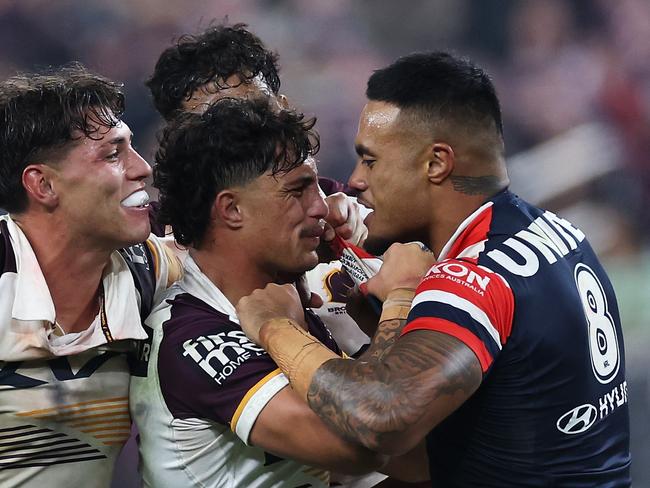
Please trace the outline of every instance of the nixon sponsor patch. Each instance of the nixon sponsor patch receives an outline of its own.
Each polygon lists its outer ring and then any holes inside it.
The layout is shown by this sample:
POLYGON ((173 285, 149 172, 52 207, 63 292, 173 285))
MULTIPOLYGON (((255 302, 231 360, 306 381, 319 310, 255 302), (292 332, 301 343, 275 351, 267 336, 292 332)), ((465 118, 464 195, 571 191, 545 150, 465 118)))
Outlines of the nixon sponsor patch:
POLYGON ((479 274, 468 266, 457 262, 446 262, 448 263, 437 264, 432 267, 424 280, 425 281, 432 279, 445 279, 462 285, 472 290, 479 295, 483 296, 491 279, 488 275, 489 271, 485 270, 485 274, 479 274))

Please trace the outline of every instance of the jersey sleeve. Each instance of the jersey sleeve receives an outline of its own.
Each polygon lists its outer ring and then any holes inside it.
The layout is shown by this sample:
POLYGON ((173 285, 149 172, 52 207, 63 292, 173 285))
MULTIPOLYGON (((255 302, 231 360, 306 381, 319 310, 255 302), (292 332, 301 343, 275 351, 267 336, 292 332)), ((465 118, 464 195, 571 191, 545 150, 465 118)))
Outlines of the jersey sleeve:
POLYGON ((173 301, 169 320, 163 325, 165 332, 158 355, 158 371, 161 389, 166 403, 173 416, 177 418, 206 418, 230 427, 243 442, 247 443, 254 423, 266 404, 283 388, 288 385, 288 380, 265 351, 250 341, 238 325, 230 321, 227 316, 218 312, 192 297, 185 295, 173 301), (198 302, 183 306, 182 300, 198 302))
POLYGON ((147 247, 153 257, 156 284, 155 288, 157 296, 174 282, 178 280, 182 277, 182 266, 177 254, 172 248, 175 244, 173 238, 169 237, 159 237, 151 234, 146 242, 147 247))
POLYGON ((414 330, 430 330, 447 334, 457 338, 471 349, 479 360, 483 373, 487 372, 509 337, 512 327, 514 308, 514 296, 505 279, 488 269, 468 260, 450 259, 441 262, 432 267, 418 287, 412 305, 402 336, 414 330))

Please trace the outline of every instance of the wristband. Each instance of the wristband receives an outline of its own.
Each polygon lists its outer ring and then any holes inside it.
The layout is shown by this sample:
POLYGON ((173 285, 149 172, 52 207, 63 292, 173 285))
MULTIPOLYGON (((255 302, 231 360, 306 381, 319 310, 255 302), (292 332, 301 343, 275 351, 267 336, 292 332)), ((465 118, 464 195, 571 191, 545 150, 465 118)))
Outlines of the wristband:
POLYGON ((411 308, 411 304, 415 293, 415 289, 405 288, 397 288, 389 293, 383 304, 382 311, 380 318, 379 323, 390 320, 404 320, 407 318, 411 308))
POLYGON ((312 378, 317 369, 328 360, 339 357, 332 351, 328 349, 313 336, 289 319, 273 319, 265 323, 260 330, 260 342, 288 378, 293 389, 300 397, 307 401, 307 395, 312 378))

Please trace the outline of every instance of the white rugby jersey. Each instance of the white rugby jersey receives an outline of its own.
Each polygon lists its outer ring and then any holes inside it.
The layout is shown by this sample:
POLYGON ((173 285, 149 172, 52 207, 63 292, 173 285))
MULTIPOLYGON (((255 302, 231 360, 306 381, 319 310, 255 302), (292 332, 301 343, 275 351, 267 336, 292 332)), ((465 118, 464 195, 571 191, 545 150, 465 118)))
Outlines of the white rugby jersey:
MULTIPOLYGON (((327 472, 274 456, 257 447, 248 445, 249 435, 258 416, 275 394, 288 385, 288 381, 263 349, 249 341, 239 326, 234 306, 202 272, 189 256, 185 262, 184 278, 169 289, 162 304, 156 307, 145 325, 154 329, 146 376, 131 378, 131 413, 139 429, 141 464, 144 484, 155 488, 194 486, 226 488, 246 487, 323 488, 329 485, 327 472)), ((306 316, 311 333, 337 353, 338 349, 326 328, 312 313, 307 312, 306 316)))
POLYGON ((340 348, 350 356, 354 356, 361 348, 370 343, 370 338, 361 330, 353 319, 348 314, 346 308, 347 293, 355 284, 349 274, 344 270, 340 261, 334 261, 327 263, 321 263, 305 274, 310 291, 319 295, 324 301, 322 307, 312 309, 327 326, 340 348))
POLYGON ((134 352, 134 340, 148 337, 141 324, 141 316, 146 316, 155 297, 167 283, 167 264, 160 242, 153 236, 145 243, 113 253, 103 277, 106 321, 102 321, 99 313, 87 331, 59 336, 54 333, 55 310, 50 293, 33 251, 24 234, 8 215, 0 216, 0 487, 80 486, 109 487, 116 456, 131 432, 128 405, 129 363, 128 351, 134 352))

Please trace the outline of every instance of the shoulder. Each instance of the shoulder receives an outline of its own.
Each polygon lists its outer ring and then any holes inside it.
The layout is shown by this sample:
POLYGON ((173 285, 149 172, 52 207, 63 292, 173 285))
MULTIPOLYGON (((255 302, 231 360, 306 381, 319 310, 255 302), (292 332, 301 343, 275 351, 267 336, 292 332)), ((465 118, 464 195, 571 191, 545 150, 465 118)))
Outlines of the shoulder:
POLYGON ((162 335, 160 346, 161 367, 169 369, 179 362, 195 364, 211 377, 216 373, 214 365, 220 363, 224 366, 244 355, 247 360, 252 352, 254 356, 262 355, 267 356, 264 350, 249 340, 238 324, 231 321, 228 315, 215 309, 200 299, 188 293, 180 293, 166 300, 167 306, 165 312, 159 318, 162 335))
POLYGON ((475 259, 446 259, 432 266, 418 287, 417 295, 427 292, 439 291, 455 295, 479 303, 488 297, 497 294, 511 294, 509 284, 503 276, 482 265, 475 259))
POLYGON ((477 264, 475 260, 455 259, 446 259, 433 266, 418 287, 412 305, 403 334, 420 329, 426 329, 445 333, 455 337, 472 349, 480 360, 483 371, 487 370, 506 342, 511 333, 514 313, 514 296, 509 286, 502 276, 484 267, 477 264))
POLYGON ((217 310, 199 298, 183 290, 175 284, 165 295, 162 304, 155 311, 151 318, 158 316, 164 331, 163 340, 165 344, 178 343, 188 339, 238 329, 240 328, 229 319, 228 315, 217 310))

